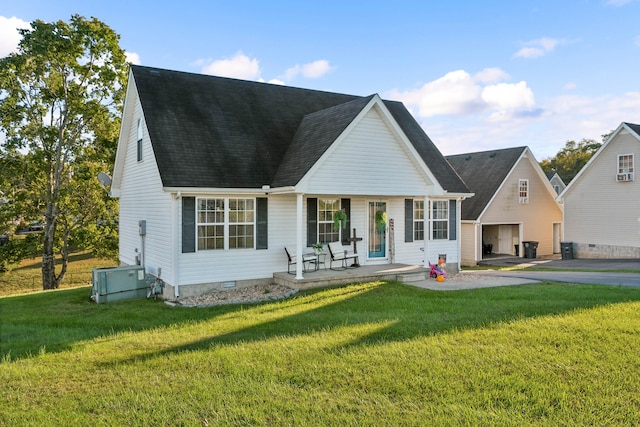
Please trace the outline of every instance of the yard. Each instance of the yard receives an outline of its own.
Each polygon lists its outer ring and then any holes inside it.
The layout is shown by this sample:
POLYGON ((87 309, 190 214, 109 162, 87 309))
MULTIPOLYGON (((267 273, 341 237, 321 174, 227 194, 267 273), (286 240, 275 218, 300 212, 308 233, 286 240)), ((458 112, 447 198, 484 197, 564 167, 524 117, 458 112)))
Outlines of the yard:
POLYGON ((197 308, 171 308, 160 301, 144 300, 97 305, 89 302, 89 287, 30 294, 0 297, 0 382, 5 386, 0 399, 0 425, 503 425, 640 425, 640 293, 639 289, 549 283, 451 292, 429 291, 395 282, 373 282, 299 293, 290 299, 265 304, 197 308))

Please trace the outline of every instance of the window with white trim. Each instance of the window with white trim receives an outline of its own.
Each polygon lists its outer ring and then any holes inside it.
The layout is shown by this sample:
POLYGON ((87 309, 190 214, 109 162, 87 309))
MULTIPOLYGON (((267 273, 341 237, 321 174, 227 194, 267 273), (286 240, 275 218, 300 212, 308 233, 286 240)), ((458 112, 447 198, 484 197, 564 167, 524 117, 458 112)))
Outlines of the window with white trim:
POLYGON ((518 186, 519 199, 519 203, 524 204, 530 203, 529 202, 529 180, 527 179, 519 179, 518 186))
POLYGON ((255 248, 255 199, 227 198, 198 198, 196 212, 197 232, 197 250, 210 250, 248 248, 255 248))
POLYGON ((413 212, 414 232, 414 241, 424 240, 424 226, 425 222, 424 211, 424 200, 414 200, 413 212))
POLYGON ((430 202, 429 216, 431 231, 431 240, 443 240, 448 239, 449 231, 449 200, 435 200, 430 202))
POLYGON ((634 154, 626 154, 624 155, 618 155, 618 174, 630 173, 634 173, 634 154))
POLYGON ((229 199, 229 249, 244 248, 254 248, 255 213, 255 201, 252 199, 229 199))
POLYGON ((337 241, 340 241, 340 230, 335 230, 334 227, 333 217, 340 209, 340 199, 318 199, 318 243, 329 243, 337 241))
POLYGON ((143 160, 143 147, 142 143, 143 137, 142 120, 138 118, 137 135, 137 161, 139 162, 143 160))

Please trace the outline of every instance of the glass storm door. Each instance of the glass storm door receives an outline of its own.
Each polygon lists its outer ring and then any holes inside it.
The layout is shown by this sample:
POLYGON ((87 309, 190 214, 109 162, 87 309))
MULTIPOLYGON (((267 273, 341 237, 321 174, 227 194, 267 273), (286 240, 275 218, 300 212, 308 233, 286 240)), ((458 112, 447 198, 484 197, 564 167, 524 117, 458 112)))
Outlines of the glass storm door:
POLYGON ((386 202, 369 202, 368 217, 369 228, 368 233, 368 258, 385 258, 386 256, 386 202), (380 222, 383 217, 385 221, 384 225, 380 222))

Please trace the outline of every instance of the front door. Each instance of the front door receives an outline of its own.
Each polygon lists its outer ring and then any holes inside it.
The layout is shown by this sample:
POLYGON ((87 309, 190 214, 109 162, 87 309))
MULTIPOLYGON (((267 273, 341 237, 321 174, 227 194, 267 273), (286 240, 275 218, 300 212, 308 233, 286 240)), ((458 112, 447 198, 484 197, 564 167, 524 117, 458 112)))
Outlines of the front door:
POLYGON ((368 221, 369 225, 368 230, 368 258, 377 259, 386 258, 386 217, 386 202, 369 202, 368 217, 368 221))

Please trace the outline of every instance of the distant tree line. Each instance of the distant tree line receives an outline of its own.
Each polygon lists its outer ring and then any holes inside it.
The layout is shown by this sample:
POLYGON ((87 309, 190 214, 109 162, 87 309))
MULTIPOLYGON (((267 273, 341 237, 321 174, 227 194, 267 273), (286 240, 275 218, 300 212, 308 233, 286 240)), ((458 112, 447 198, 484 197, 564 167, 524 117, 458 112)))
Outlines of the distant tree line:
POLYGON ((540 165, 545 173, 557 173, 566 185, 575 177, 613 132, 613 130, 602 136, 602 143, 596 141, 592 139, 583 139, 578 142, 571 140, 566 142, 564 148, 553 157, 548 158, 541 161, 540 165))

